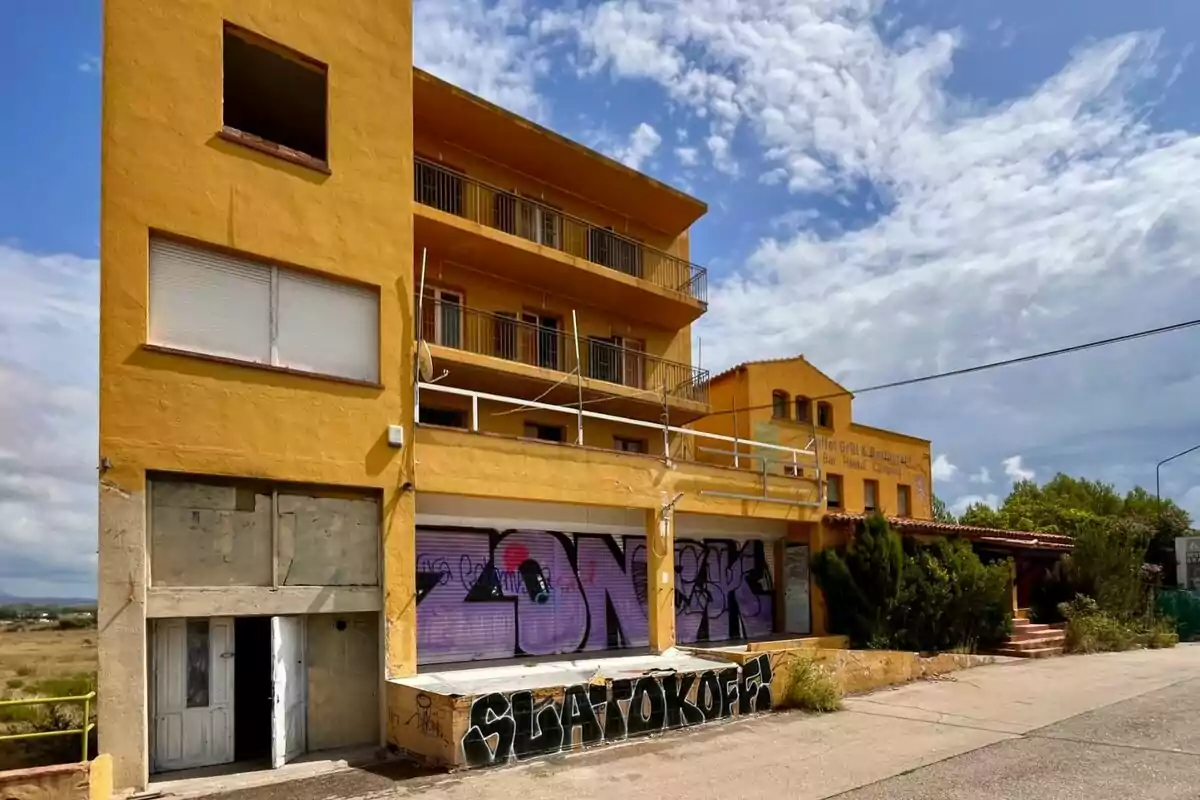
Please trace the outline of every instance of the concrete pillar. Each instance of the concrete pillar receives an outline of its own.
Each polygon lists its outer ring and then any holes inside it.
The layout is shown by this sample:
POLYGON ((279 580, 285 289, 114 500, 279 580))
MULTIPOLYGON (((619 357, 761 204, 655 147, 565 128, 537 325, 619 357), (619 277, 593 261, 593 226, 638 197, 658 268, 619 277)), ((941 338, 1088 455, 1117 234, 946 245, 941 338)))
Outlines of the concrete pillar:
POLYGON ((663 510, 647 509, 645 519, 647 550, 647 598, 649 609, 649 644, 652 652, 661 653, 675 646, 675 570, 674 517, 673 512, 669 507, 663 510))
MULTIPOLYGON (((812 635, 817 636, 824 636, 829 635, 827 605, 823 594, 818 585, 814 575, 810 574, 809 584, 810 588, 810 607, 812 635)), ((809 544, 810 548, 810 558, 830 544, 831 532, 827 530, 823 521, 810 526, 809 544)))
POLYGON ((101 474, 99 492, 98 628, 98 742, 99 750, 113 757, 113 784, 120 788, 144 789, 149 778, 147 633, 146 614, 146 574, 147 504, 145 475, 141 470, 111 469, 101 474))
POLYGON ((415 521, 415 493, 410 484, 408 489, 399 488, 385 491, 383 530, 383 581, 384 591, 385 679, 415 674, 417 669, 417 627, 415 521))

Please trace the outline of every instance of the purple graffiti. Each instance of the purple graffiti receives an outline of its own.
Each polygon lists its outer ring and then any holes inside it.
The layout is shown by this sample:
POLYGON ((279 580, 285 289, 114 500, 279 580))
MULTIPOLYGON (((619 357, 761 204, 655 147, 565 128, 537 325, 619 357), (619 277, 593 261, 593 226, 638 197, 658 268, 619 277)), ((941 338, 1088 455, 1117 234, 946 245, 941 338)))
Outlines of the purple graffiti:
MULTIPOLYGON (((527 531, 453 531, 417 528, 418 661, 423 664, 640 647, 648 643, 646 547, 645 538, 527 531)), ((774 590, 766 548, 761 540, 678 541, 675 548, 677 640, 683 643, 751 638, 772 632, 774 624, 774 590)))

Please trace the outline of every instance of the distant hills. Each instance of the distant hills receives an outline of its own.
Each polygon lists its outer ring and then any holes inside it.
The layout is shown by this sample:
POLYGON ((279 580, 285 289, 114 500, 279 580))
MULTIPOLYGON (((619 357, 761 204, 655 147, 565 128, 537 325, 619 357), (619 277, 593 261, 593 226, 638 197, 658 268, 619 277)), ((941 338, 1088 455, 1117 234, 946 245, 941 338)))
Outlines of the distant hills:
POLYGON ((0 590, 0 605, 61 606, 65 607, 86 606, 96 606, 96 599, 82 598, 56 597, 30 597, 11 595, 0 590))

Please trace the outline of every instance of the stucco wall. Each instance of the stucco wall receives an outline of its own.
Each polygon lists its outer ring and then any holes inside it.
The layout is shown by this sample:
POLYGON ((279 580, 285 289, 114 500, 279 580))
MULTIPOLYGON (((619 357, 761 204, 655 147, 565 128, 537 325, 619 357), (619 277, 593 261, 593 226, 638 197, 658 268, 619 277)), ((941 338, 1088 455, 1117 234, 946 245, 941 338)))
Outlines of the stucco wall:
POLYGON ((110 755, 102 754, 87 763, 77 763, 4 771, 0 771, 0 798, 7 800, 109 800, 112 794, 112 763, 110 755))
MULTIPOLYGON (((374 488, 382 494, 384 531, 411 531, 412 497, 398 491, 408 473, 402 451, 387 447, 387 425, 410 423, 412 255, 412 116, 411 7, 409 2, 224 0, 147 4, 138 0, 109 0, 104 7, 103 117, 101 178, 100 456, 103 460, 99 586, 101 746, 114 755, 117 787, 143 786, 148 775, 145 607, 145 486, 147 469, 374 488), (147 350, 149 232, 158 231, 379 288, 381 387, 363 386, 147 350), (328 175, 222 140, 222 28, 225 20, 328 64, 328 175)), ((407 670, 413 659, 404 602, 396 600, 388 617, 400 632, 389 640, 391 669, 407 670)), ((411 552, 400 534, 383 539, 393 548, 394 588, 401 598, 411 594, 411 552)))
POLYGON ((255 487, 179 481, 157 480, 151 484, 151 579, 153 584, 167 586, 270 586, 272 582, 272 512, 270 495, 255 487))

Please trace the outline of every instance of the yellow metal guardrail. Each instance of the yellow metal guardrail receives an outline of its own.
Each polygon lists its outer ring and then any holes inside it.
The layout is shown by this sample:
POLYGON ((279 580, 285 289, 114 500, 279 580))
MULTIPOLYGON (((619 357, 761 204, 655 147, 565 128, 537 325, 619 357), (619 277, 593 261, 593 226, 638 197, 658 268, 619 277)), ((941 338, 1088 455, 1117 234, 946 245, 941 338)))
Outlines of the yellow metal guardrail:
POLYGON ((63 730, 0 735, 0 741, 8 741, 43 738, 70 735, 81 735, 82 741, 82 762, 88 762, 88 744, 89 734, 95 727, 95 723, 90 721, 92 704, 97 694, 93 691, 85 695, 53 698, 31 698, 0 701, 0 708, 23 705, 43 705, 65 703, 83 703, 83 727, 63 730))

